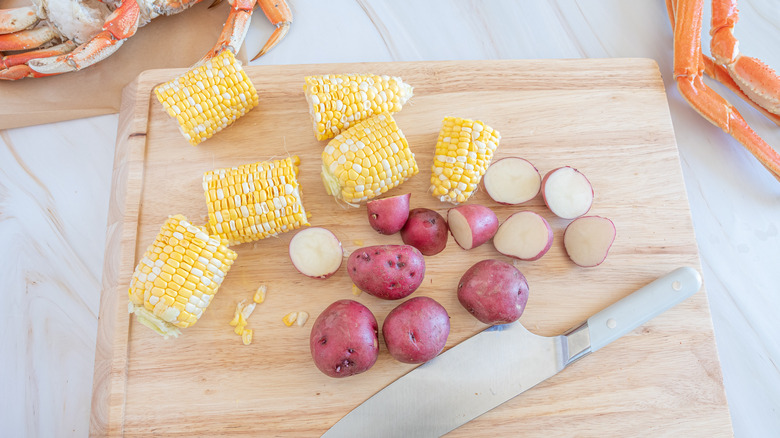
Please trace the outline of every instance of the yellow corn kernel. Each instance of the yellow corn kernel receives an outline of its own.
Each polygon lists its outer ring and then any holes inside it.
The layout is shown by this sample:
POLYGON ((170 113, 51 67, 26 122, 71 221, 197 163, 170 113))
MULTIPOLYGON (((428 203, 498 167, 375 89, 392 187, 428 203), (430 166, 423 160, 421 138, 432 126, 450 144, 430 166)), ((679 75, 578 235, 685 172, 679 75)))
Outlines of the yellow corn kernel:
POLYGON ((257 91, 230 50, 225 50, 212 59, 155 88, 155 94, 168 114, 178 121, 180 131, 192 145, 197 145, 228 126, 256 106, 259 101, 257 91))
POLYGON ((299 312, 296 319, 295 324, 300 327, 303 327, 307 321, 309 317, 308 313, 304 311, 299 312))
POLYGON ((237 335, 241 335, 243 332, 248 323, 247 322, 243 315, 244 314, 239 313, 239 317, 236 325, 234 331, 237 335))
POLYGON ((288 327, 292 326, 296 321, 298 316, 298 312, 290 312, 283 317, 283 323, 288 327))
POLYGON ((325 140, 334 137, 359 121, 381 113, 398 112, 413 94, 413 88, 398 77, 382 76, 370 74, 353 75, 341 74, 310 76, 305 78, 304 90, 317 140, 325 140))
POLYGON ((259 286, 256 292, 253 297, 253 301, 258 304, 263 303, 265 299, 267 292, 267 286, 263 284, 259 286))
POLYGON ((359 122, 335 137, 325 148, 322 154, 322 179, 327 192, 338 200, 354 206, 359 203, 380 195, 404 182, 419 172, 413 153, 409 148, 408 142, 389 113, 384 113, 359 122), (359 151, 367 157, 375 156, 375 161, 367 161, 371 168, 366 170, 365 175, 377 174, 377 178, 366 179, 364 173, 366 161, 356 156, 359 151))
POLYGON ((354 283, 352 286, 352 294, 356 296, 358 296, 362 294, 362 290, 358 288, 354 283))
POLYGON ((229 245, 258 240, 273 236, 308 225, 297 179, 299 157, 290 157, 286 159, 247 164, 232 168, 217 169, 205 173, 203 177, 203 186, 208 208, 209 229, 213 233, 227 240, 229 245))
POLYGON ((164 336, 179 336, 179 329, 191 326, 202 316, 237 256, 219 237, 207 234, 200 228, 193 225, 182 215, 177 215, 168 218, 161 228, 160 232, 141 258, 131 279, 129 290, 129 313, 135 313, 138 321, 164 336), (174 257, 183 253, 191 253, 195 258, 203 259, 211 266, 221 266, 218 270, 199 270, 183 262, 184 258, 190 256, 174 257), (156 254, 171 254, 163 259, 156 254))
POLYGON ((456 204, 463 203, 475 192, 482 177, 490 164, 494 152, 497 148, 500 140, 499 132, 479 121, 453 117, 445 117, 436 144, 433 164, 430 191, 432 195, 441 201, 456 204))
POLYGON ((252 341, 253 335, 253 330, 251 329, 244 329, 241 335, 242 337, 242 341, 244 345, 250 345, 252 341))

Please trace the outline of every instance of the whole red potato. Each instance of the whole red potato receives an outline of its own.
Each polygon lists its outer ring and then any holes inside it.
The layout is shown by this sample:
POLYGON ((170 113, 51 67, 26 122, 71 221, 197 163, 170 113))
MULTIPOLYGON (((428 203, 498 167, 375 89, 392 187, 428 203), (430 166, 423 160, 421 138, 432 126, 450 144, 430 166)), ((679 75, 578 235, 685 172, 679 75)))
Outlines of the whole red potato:
POLYGON ((318 369, 328 376, 338 378, 352 376, 366 371, 372 367, 378 358, 378 325, 375 317, 367 307, 353 300, 338 300, 326 308, 318 317, 312 327, 310 338, 310 349, 314 362, 318 369))
POLYGON ((415 247, 424 255, 429 256, 437 254, 442 251, 446 247, 448 236, 448 226, 446 220, 438 213, 430 209, 424 208, 417 208, 410 211, 408 219, 400 232, 404 243, 415 247))
POLYGON ((462 306, 480 321, 487 324, 501 324, 514 322, 520 318, 527 302, 529 290, 527 281, 523 274, 511 264, 498 260, 490 259, 478 262, 466 271, 459 282, 457 292, 459 300, 462 306))
POLYGON ((446 343, 450 329, 449 315, 444 307, 432 298, 422 296, 413 298, 404 302, 392 310, 388 315, 382 325, 382 333, 389 352, 393 358, 401 362, 414 364, 427 362, 437 356, 443 349, 446 343))

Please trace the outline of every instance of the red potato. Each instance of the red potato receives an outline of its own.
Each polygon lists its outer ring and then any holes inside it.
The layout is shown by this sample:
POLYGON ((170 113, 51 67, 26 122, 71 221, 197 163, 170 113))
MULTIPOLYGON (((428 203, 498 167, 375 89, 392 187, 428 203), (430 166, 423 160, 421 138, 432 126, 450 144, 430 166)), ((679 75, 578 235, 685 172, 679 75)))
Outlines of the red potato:
POLYGON ((314 323, 310 335, 310 349, 313 360, 318 369, 328 376, 338 378, 352 376, 366 371, 374 365, 377 359, 379 347, 378 338, 378 325, 375 317, 367 307, 353 300, 339 300, 327 307, 318 317, 314 323))
POLYGON ((327 229, 319 227, 312 227, 299 230, 289 242, 289 256, 294 267, 304 275, 314 278, 324 279, 329 277, 335 273, 341 265, 343 260, 343 251, 341 243, 337 237, 327 229))
POLYGON ((567 227, 564 233, 564 245, 569 258, 576 264, 583 267, 592 267, 597 266, 605 260, 616 236, 616 228, 610 219, 598 216, 585 216, 572 221, 567 227))
POLYGON ((348 259, 347 267, 348 273, 354 284, 360 289, 372 295, 382 299, 395 300, 407 297, 417 289, 423 281, 425 270, 425 261, 420 251, 410 245, 381 245, 361 248, 353 252, 348 259))
POLYGON ((551 248, 553 241, 553 233, 549 224, 543 217, 532 211, 521 211, 512 215, 501 224, 493 239, 493 243, 497 251, 505 255, 522 260, 531 261, 539 259, 551 248))
POLYGON ((446 247, 448 235, 448 225, 444 218, 438 213, 432 210, 425 208, 417 208, 410 211, 408 220, 401 230, 401 236, 404 243, 415 247, 424 255, 429 256, 437 254, 442 251, 446 247))
POLYGON ((409 216, 409 209, 411 193, 407 194, 372 200, 366 204, 369 223, 373 229, 381 234, 390 235, 400 231, 406 222, 409 216))
POLYGON ((463 307, 480 321, 486 324, 501 324, 514 322, 520 318, 527 302, 529 290, 527 281, 523 274, 511 264, 499 260, 489 259, 477 263, 467 270, 459 281, 457 293, 459 301, 463 307))
POLYGON ((489 166, 483 178, 483 186, 490 197, 498 203, 514 205, 523 203, 532 199, 539 193, 541 186, 541 175, 533 164, 523 158, 515 157, 508 157, 496 161, 489 166))
POLYGON ((467 250, 480 246, 492 238, 498 229, 498 220, 496 214, 490 209, 484 206, 475 204, 467 204, 451 208, 448 212, 447 218, 448 226, 453 237, 460 247, 467 250))
POLYGON ((542 181, 541 189, 545 203, 553 214, 564 219, 574 219, 587 213, 592 205, 594 194, 592 186, 586 177, 576 169, 568 166, 554 169, 547 173, 542 181))
POLYGON ((427 362, 437 356, 445 346, 450 329, 449 315, 444 307, 432 298, 424 297, 416 297, 404 302, 391 311, 385 319, 382 326, 382 333, 389 352, 393 358, 401 362, 415 364, 427 362))

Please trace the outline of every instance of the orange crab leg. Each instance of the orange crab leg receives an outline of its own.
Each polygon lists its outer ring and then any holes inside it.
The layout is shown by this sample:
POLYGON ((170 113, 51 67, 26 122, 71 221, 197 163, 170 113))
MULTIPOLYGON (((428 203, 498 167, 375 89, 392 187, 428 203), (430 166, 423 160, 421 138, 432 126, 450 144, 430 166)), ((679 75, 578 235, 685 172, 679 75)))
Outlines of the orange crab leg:
MULTIPOLYGON (((212 58, 226 49, 230 49, 233 53, 237 53, 243 41, 248 30, 253 9, 257 0, 234 0, 229 15, 216 44, 199 62, 200 63, 212 58)), ((219 1, 215 1, 210 7, 219 3, 219 1)))
POLYGON ((675 23, 674 30, 674 75, 680 92, 693 108, 708 120, 728 133, 745 146, 776 178, 780 181, 780 155, 753 131, 735 108, 703 82, 704 65, 702 61, 701 50, 702 0, 678 0, 675 5, 673 1, 675 23))
MULTIPOLYGON (((705 74, 716 80, 725 86, 731 91, 740 97, 780 127, 780 115, 773 114, 755 102, 742 91, 723 66, 719 65, 711 58, 703 54, 701 54, 705 74)), ((672 28, 675 26, 674 11, 674 6, 671 0, 666 0, 667 8, 672 28)))
POLYGON ((713 0, 711 26, 711 51, 716 63, 722 65, 737 85, 751 100, 771 113, 780 115, 780 78, 775 71, 758 59, 748 56, 740 55, 738 47, 738 42, 733 33, 734 26, 738 20, 738 12, 735 0, 713 0))
POLYGON ((292 14, 287 4, 284 0, 258 0, 258 4, 269 20, 276 28, 264 46, 256 56, 251 60, 253 61, 262 56, 275 46, 285 37, 288 32, 293 19, 292 14))
POLYGON ((17 32, 6 34, 0 34, 0 51, 14 51, 30 49, 38 47, 53 39, 58 35, 48 26, 44 26, 28 30, 22 30, 17 32))

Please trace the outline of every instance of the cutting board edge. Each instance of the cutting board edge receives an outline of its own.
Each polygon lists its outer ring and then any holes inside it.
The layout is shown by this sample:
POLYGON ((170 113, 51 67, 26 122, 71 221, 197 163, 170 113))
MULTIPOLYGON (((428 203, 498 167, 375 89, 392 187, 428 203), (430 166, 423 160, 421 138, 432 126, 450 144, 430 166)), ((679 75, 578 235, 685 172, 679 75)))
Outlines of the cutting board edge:
POLYGON ((117 304, 126 297, 122 286, 118 284, 118 278, 132 273, 120 272, 121 266, 129 266, 125 259, 134 257, 134 249, 139 219, 139 207, 142 190, 147 127, 150 102, 149 96, 153 87, 146 79, 152 70, 139 74, 134 81, 124 87, 120 108, 107 223, 107 229, 95 355, 90 422, 90 436, 122 436, 124 423, 125 389, 127 381, 128 343, 130 315, 126 307, 117 304), (128 186, 131 174, 136 177, 135 184, 128 186))

